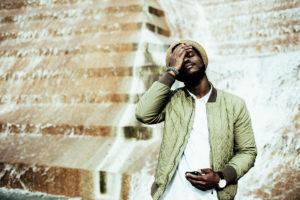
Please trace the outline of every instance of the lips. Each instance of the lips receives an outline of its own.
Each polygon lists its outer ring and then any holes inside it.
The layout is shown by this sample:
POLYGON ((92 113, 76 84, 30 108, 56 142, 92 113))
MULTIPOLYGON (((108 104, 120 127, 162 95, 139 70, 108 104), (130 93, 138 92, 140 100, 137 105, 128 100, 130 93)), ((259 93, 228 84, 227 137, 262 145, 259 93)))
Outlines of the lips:
POLYGON ((184 65, 185 70, 187 70, 193 67, 194 64, 192 63, 188 63, 184 65))

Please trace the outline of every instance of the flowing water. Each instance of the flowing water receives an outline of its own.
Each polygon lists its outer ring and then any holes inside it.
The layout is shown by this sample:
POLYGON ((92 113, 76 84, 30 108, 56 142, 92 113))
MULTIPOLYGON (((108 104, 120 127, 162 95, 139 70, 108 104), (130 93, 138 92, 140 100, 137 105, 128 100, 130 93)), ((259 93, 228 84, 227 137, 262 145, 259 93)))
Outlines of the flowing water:
MULTIPOLYGON (((158 0, 144 0, 110 1, 106 0, 16 1, 0 1, 0 65, 0 199, 87 199, 112 199, 151 200, 150 190, 157 161, 163 125, 145 126, 137 122, 133 114, 135 104, 142 93, 148 89, 153 81, 157 79, 164 69, 165 52, 168 44, 177 39, 189 39, 197 41, 203 45, 208 53, 209 61, 207 72, 209 78, 215 87, 228 91, 245 99, 251 117, 258 150, 258 155, 254 167, 240 180, 236 199, 299 199, 300 183, 299 171, 300 135, 300 44, 299 40, 300 24, 300 2, 296 0, 287 1, 277 0, 158 0)), ((178 87, 183 84, 178 82, 173 87, 178 87)))

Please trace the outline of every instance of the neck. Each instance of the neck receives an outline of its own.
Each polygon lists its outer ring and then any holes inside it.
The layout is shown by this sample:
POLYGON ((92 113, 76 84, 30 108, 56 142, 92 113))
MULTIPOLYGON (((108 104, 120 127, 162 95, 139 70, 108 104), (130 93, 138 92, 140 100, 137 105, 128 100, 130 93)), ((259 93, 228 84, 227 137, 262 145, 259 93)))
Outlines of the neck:
POLYGON ((211 87, 207 78, 206 74, 205 74, 202 79, 194 80, 186 82, 185 83, 186 88, 198 98, 200 98, 204 96, 209 92, 210 88, 211 87))

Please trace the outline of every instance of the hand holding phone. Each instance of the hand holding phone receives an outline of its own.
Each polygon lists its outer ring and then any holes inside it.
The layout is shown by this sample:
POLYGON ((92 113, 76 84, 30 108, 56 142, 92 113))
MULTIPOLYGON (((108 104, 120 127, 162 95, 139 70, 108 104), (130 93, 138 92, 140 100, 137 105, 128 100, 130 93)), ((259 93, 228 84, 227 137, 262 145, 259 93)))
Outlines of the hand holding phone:
POLYGON ((206 190, 218 187, 219 181, 220 183, 220 178, 218 174, 211 169, 210 168, 206 168, 204 169, 200 169, 197 171, 189 171, 185 172, 185 177, 194 187, 199 189, 200 190, 206 191, 206 190))

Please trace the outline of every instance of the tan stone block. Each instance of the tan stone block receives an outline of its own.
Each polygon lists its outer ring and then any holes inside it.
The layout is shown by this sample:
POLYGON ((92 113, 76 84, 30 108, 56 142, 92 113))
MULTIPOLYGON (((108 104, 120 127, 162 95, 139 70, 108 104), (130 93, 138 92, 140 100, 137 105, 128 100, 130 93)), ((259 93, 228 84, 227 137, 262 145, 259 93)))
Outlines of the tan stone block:
POLYGON ((79 182, 78 182, 80 190, 80 196, 84 198, 85 199, 96 199, 97 194, 99 194, 99 192, 98 188, 95 187, 95 181, 94 183, 95 177, 99 174, 95 171, 81 170, 79 174, 79 182))
POLYGON ((123 174, 122 175, 122 182, 121 195, 120 200, 127 200, 129 199, 130 189, 130 184, 131 176, 129 174, 125 173, 123 174))
MULTIPOLYGON (((129 77, 104 77, 100 78, 88 78, 90 79, 83 78, 79 78, 75 81, 71 79, 63 79, 59 81, 55 80, 37 80, 35 81, 27 80, 15 82, 14 86, 10 86, 11 90, 5 94, 8 95, 17 95, 23 94, 21 95, 30 94, 46 94, 51 97, 51 95, 57 94, 61 94, 61 101, 64 101, 64 97, 62 95, 69 96, 67 95, 82 94, 91 92, 95 92, 102 93, 100 92, 113 93, 126 93, 131 85, 132 81, 136 81, 137 78, 129 77), (28 87, 28 90, 21 90, 22 86, 24 87, 28 87)), ((143 84, 142 80, 137 80, 141 85, 137 88, 136 93, 144 92, 142 83, 143 84)), ((9 86, 9 82, 0 82, 3 83, 3 87, 9 86)), ((47 96, 44 96, 42 100, 46 102, 47 101, 47 96)))
POLYGON ((5 187, 10 188, 10 183, 9 185, 10 181, 9 172, 6 168, 7 164, 3 163, 2 161, 0 164, 0 187, 5 187))
POLYGON ((32 166, 29 166, 23 163, 20 163, 18 167, 20 168, 22 175, 21 173, 20 179, 19 179, 22 184, 20 185, 22 185, 22 189, 28 189, 26 190, 33 191, 34 189, 34 181, 33 183, 34 176, 34 172, 32 166), (25 185, 25 188, 24 187, 25 185))
MULTIPOLYGON (((115 104, 108 104, 104 106, 100 105, 96 105, 89 104, 77 106, 75 105, 60 105, 38 104, 34 106, 29 106, 17 105, 15 109, 9 113, 5 113, 5 115, 0 115, 0 119, 5 123, 28 124, 62 125, 67 124, 79 125, 92 126, 116 126, 122 116, 122 114, 128 106, 128 109, 134 110, 134 106, 131 104, 127 104, 123 103, 119 104, 113 103, 115 104), (26 115, 31 117, 29 118, 25 118, 26 115)), ((136 122, 134 116, 128 116, 130 120, 128 125, 132 125, 136 122)))
POLYGON ((55 168, 47 167, 41 167, 37 166, 35 167, 34 176, 34 181, 33 179, 34 185, 34 191, 38 191, 51 194, 58 194, 60 193, 56 193, 57 189, 55 183, 56 185, 56 173, 55 168))
POLYGON ((80 195, 80 191, 78 187, 79 178, 78 173, 78 169, 71 169, 55 167, 55 175, 56 177, 55 182, 55 186, 57 194, 64 194, 64 195, 73 197, 78 196, 80 195))

